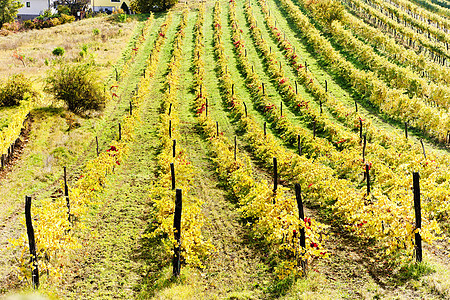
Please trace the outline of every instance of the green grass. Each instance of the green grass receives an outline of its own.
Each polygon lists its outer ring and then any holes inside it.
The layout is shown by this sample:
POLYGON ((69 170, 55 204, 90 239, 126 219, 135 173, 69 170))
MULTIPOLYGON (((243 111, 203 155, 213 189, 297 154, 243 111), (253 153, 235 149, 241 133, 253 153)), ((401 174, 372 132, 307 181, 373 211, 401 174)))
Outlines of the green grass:
MULTIPOLYGON (((295 82, 297 78, 293 70, 289 61, 285 57, 281 49, 277 46, 277 42, 270 33, 266 23, 264 21, 264 16, 259 5, 258 5, 257 1, 249 1, 252 6, 252 13, 256 20, 259 20, 258 24, 258 28, 262 30, 262 35, 267 44, 271 47, 272 53, 276 53, 277 59, 281 64, 286 77, 289 79, 293 87, 295 87, 295 82)), ((298 84, 298 93, 304 101, 309 102, 311 108, 319 111, 320 107, 316 100, 306 89, 302 84, 298 84)), ((323 113, 331 120, 336 123, 339 123, 339 121, 335 119, 331 113, 327 111, 326 107, 323 107, 323 113)), ((242 9, 242 6, 238 5, 237 9, 242 9)), ((285 36, 290 42, 289 36, 285 36)), ((279 23, 277 18, 277 27, 279 23)), ((299 113, 295 112, 293 113, 297 115, 299 113)), ((324 85, 324 81, 320 83, 324 85)), ((302 125, 305 127, 305 124, 302 125)))
MULTIPOLYGON (((139 296, 151 295, 153 288, 152 281, 160 278, 162 268, 169 263, 161 242, 141 237, 143 233, 152 230, 152 208, 149 204, 148 197, 148 191, 154 179, 156 150, 154 142, 156 138, 156 124, 158 120, 159 101, 162 94, 148 96, 141 108, 142 125, 136 129, 136 139, 131 148, 131 152, 123 165, 117 168, 117 173, 108 177, 108 184, 100 198, 107 200, 92 210, 88 222, 92 231, 84 232, 82 238, 88 241, 95 241, 86 246, 86 254, 78 253, 72 258, 78 263, 71 267, 72 272, 67 280, 72 283, 63 289, 62 294, 69 294, 72 298, 81 299, 86 299, 111 297, 132 298, 139 296)), ((164 78, 164 74, 168 60, 170 43, 174 37, 176 26, 172 25, 180 18, 175 15, 173 22, 167 33, 167 40, 161 52, 158 72, 153 80, 156 89, 164 78)), ((154 39, 148 39, 145 46, 145 50, 137 58, 129 77, 124 82, 137 82, 141 74, 142 67, 153 44, 154 39)), ((127 102, 125 97, 122 105, 124 113, 127 102)), ((151 34, 156 35, 155 29, 151 34)), ((131 92, 132 86, 127 92, 131 92)))
MULTIPOLYGON (((7 244, 6 238, 16 238, 23 230, 19 220, 22 213, 24 195, 32 195, 34 200, 33 205, 39 205, 39 199, 50 196, 55 190, 59 189, 63 166, 67 166, 69 178, 69 185, 78 178, 86 161, 91 158, 95 157, 95 136, 99 136, 100 150, 104 149, 112 139, 116 139, 117 133, 115 125, 117 119, 127 112, 121 107, 127 107, 131 92, 130 85, 138 80, 126 78, 124 84, 129 88, 121 91, 121 101, 109 101, 104 111, 100 114, 84 118, 76 116, 60 107, 42 107, 32 111, 32 129, 27 138, 29 141, 16 164, 1 182, 0 202, 3 208, 0 217, 2 222, 9 231, 7 235, 1 235, 0 240, 2 247, 7 244), (79 127, 69 130, 69 119, 79 123, 79 127)), ((10 260, 14 255, 9 249, 6 253, 2 253, 2 279, 11 271, 7 266, 14 264, 10 260)), ((151 43, 157 32, 151 29, 147 43, 151 43)), ((0 289, 14 283, 7 280, 0 285, 0 289)), ((135 60, 145 62, 145 55, 141 54, 135 60)), ((46 281, 44 275, 42 282, 44 286, 46 281)), ((135 68, 140 67, 139 63, 135 64, 135 68)))
MULTIPOLYGON (((448 279, 445 275, 445 258, 425 264, 408 264, 396 267, 392 278, 376 269, 383 264, 353 240, 338 234, 340 229, 336 228, 326 246, 333 252, 330 260, 310 261, 309 277, 278 280, 271 272, 274 262, 270 254, 273 249, 252 236, 252 226, 244 226, 245 221, 217 176, 207 140, 198 132, 197 123, 192 107, 194 98, 192 61, 194 42, 193 29, 198 12, 191 9, 185 33, 182 61, 180 67, 178 93, 181 138, 178 145, 185 150, 196 171, 192 178, 194 195, 204 202, 202 210, 207 220, 202 229, 205 236, 210 239, 218 250, 205 260, 204 268, 191 268, 183 266, 181 276, 177 279, 171 278, 171 260, 160 240, 142 236, 154 230, 153 216, 154 212, 148 193, 156 177, 157 132, 160 107, 173 41, 180 15, 176 13, 166 36, 167 40, 160 52, 160 61, 148 95, 139 110, 142 122, 136 129, 136 138, 124 163, 109 177, 104 192, 100 195, 101 203, 92 207, 86 223, 90 229, 80 232, 83 249, 72 254, 64 284, 50 287, 43 280, 43 291, 60 298, 85 299, 275 299, 370 299, 404 297, 404 298, 445 296, 448 279)), ((20 229, 17 221, 25 192, 41 197, 51 194, 59 186, 62 165, 69 165, 71 183, 80 172, 85 161, 95 156, 94 137, 98 135, 102 150, 117 136, 118 121, 127 113, 132 93, 141 75, 163 16, 158 15, 146 41, 130 67, 129 76, 122 78, 120 85, 120 100, 110 101, 103 114, 84 119, 76 117, 81 127, 68 131, 69 114, 63 109, 56 107, 39 108, 33 112, 34 126, 19 164, 1 183, 0 202, 2 206, 0 224, 6 223, 9 231, 1 231, 0 238, 2 247, 6 237, 17 235, 20 229)), ((209 96, 209 112, 231 143, 236 134, 242 134, 222 101, 213 48, 212 7, 208 4, 204 23, 205 45, 204 53, 205 69, 204 87, 209 96)), ((228 1, 222 3, 223 39, 236 94, 248 104, 251 96, 239 71, 231 40, 231 30, 228 24, 228 1)), ((273 102, 278 106, 282 99, 267 75, 261 59, 252 42, 242 8, 238 4, 237 15, 246 43, 248 55, 255 64, 255 70, 264 82, 273 102)), ((316 61, 281 16, 277 21, 293 39, 298 51, 308 56, 308 64, 316 76, 328 80, 332 93, 345 92, 332 77, 324 72, 320 61, 316 61)), ((248 113, 262 126, 265 119, 250 104, 248 113)), ((264 37, 281 58, 281 53, 269 36, 267 30, 263 30, 264 37)), ((262 15, 255 2, 253 6, 259 26, 263 28, 262 15)), ((4 278, 2 271, 11 262, 1 259, 0 278, 4 278)), ((295 123, 302 124, 286 107, 285 112, 295 123)), ((254 164, 254 170, 263 178, 270 177, 254 164)), ((244 152, 247 145, 245 139, 239 138, 239 146, 244 152)), ((315 216, 317 212, 306 209, 307 216, 315 216)), ((9 291, 4 283, 0 287, 2 293, 9 291)), ((287 77, 294 79, 292 71, 287 71, 287 77)), ((287 69, 287 62, 282 58, 283 67, 287 69)), ((437 256, 424 256, 430 261, 437 256)), ((272 13, 279 14, 277 8, 272 13)))
MULTIPOLYGON (((358 103, 358 110, 365 118, 369 118, 375 126, 383 130, 392 132, 400 136, 404 136, 404 124, 381 112, 369 102, 363 98, 338 76, 331 71, 327 70, 329 67, 327 61, 314 57, 314 49, 306 43, 300 31, 298 33, 295 25, 283 9, 279 0, 267 0, 272 15, 277 21, 277 26, 284 29, 286 36, 295 47, 297 55, 308 62, 308 67, 314 75, 316 79, 323 84, 327 79, 328 83, 328 89, 331 94, 349 108, 354 108, 355 99, 358 103)), ((440 155, 447 154, 441 145, 436 145, 432 138, 423 135, 421 131, 413 128, 409 128, 409 136, 417 142, 419 138, 423 138, 424 142, 428 140, 427 146, 440 153, 440 155)), ((304 8, 298 7, 302 10, 304 8)))

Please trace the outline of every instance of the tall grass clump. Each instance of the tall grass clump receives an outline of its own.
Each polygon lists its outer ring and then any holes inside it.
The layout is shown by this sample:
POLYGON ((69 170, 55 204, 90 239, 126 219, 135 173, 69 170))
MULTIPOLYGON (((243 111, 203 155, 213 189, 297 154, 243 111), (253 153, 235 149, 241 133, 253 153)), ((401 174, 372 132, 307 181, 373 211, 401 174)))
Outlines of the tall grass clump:
POLYGON ((45 88, 46 92, 53 94, 56 99, 64 102, 67 106, 69 110, 75 113, 82 113, 91 110, 100 110, 104 107, 105 101, 105 97, 103 91, 103 86, 100 81, 95 69, 92 63, 79 63, 81 64, 61 65, 50 73, 46 80, 47 84, 45 88))

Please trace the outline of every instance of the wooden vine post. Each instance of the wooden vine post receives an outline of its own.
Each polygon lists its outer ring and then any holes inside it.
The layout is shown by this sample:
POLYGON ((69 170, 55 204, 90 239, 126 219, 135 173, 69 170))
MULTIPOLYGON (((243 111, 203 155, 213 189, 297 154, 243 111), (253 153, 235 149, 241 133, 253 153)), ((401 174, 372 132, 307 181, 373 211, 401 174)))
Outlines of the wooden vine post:
POLYGON ((263 82, 262 85, 262 94, 265 95, 265 86, 263 82))
POLYGON ((364 134, 363 139, 363 149, 362 154, 363 158, 363 162, 365 162, 365 158, 366 142, 366 134, 364 134))
POLYGON ((275 157, 273 157, 273 176, 274 184, 273 193, 276 194, 277 190, 278 182, 277 165, 277 158, 275 157))
MULTIPOLYGON (((414 204, 415 213, 416 225, 416 229, 420 229, 421 227, 421 214, 420 191, 420 177, 418 172, 413 172, 413 182, 414 204)), ((422 259, 422 240, 419 232, 416 232, 415 235, 416 260, 416 261, 421 263, 422 259)))
POLYGON ((173 268, 173 276, 177 278, 180 274, 181 260, 181 225, 182 203, 182 189, 176 189, 175 207, 174 218, 174 233, 175 243, 174 247, 173 268))
POLYGON ((170 119, 169 121, 169 136, 171 139, 172 135, 172 124, 170 123, 172 123, 170 119))
POLYGON ((34 289, 38 289, 39 285, 39 275, 37 259, 36 252, 36 246, 33 225, 32 227, 31 208, 31 197, 26 195, 25 200, 25 214, 27 233, 29 242, 29 246, 31 258, 32 266, 32 285, 34 289))
POLYGON ((298 94, 298 84, 296 80, 295 83, 295 93, 298 94))
POLYGON ((369 169, 369 164, 366 163, 365 165, 365 169, 367 184, 367 197, 370 193, 370 176, 369 172, 370 168, 369 169))
POLYGON ((266 137, 266 122, 264 122, 264 137, 266 137))
POLYGON ((218 138, 219 134, 219 125, 217 120, 216 122, 216 135, 218 138))
POLYGON ((359 132, 360 138, 362 142, 363 135, 362 133, 363 129, 363 125, 362 120, 363 119, 359 118, 359 126, 360 124, 359 132))
POLYGON ((408 138, 408 126, 407 122, 404 123, 405 127, 405 136, 407 140, 408 138))
POLYGON ((99 155, 99 149, 98 138, 96 135, 96 144, 97 158, 99 155))
MULTIPOLYGON (((299 213, 299 217, 300 223, 304 222, 305 218, 304 216, 304 212, 301 194, 301 187, 297 182, 295 185, 295 192, 299 213)), ((300 245, 302 248, 302 256, 306 248, 306 241, 305 228, 301 225, 300 232, 300 245)), ((303 274, 307 275, 306 274, 306 269, 307 261, 302 259, 301 261, 301 265, 303 270, 303 274)))
POLYGON ((176 154, 176 141, 174 138, 173 143, 173 158, 175 158, 176 154))
POLYGON ((283 102, 281 102, 280 105, 280 115, 282 118, 283 114, 283 102))
POLYGON ((63 167, 64 171, 64 197, 66 198, 66 202, 68 211, 68 221, 71 223, 70 203, 69 198, 69 194, 67 181, 67 177, 66 166, 63 167))
POLYGON ((300 135, 297 135, 298 149, 299 155, 302 155, 302 151, 301 142, 300 135))
POLYGON ((119 137, 118 139, 120 142, 121 138, 121 134, 122 136, 121 131, 121 123, 119 123, 119 137))
POLYGON ((423 153, 425 160, 427 158, 426 155, 424 144, 422 139, 420 139, 421 146, 422 146, 423 153))
POLYGON ((208 117, 208 99, 206 99, 205 106, 206 117, 208 117))
POLYGON ((169 115, 170 117, 172 108, 172 103, 170 103, 169 108, 168 116, 169 115))
POLYGON ((172 190, 175 190, 175 176, 174 163, 170 163, 171 176, 172 186, 172 190))
POLYGON ((249 116, 247 114, 247 107, 245 102, 243 102, 245 113, 245 117, 249 116))
POLYGON ((234 140, 234 159, 236 162, 237 158, 237 138, 235 135, 234 140))

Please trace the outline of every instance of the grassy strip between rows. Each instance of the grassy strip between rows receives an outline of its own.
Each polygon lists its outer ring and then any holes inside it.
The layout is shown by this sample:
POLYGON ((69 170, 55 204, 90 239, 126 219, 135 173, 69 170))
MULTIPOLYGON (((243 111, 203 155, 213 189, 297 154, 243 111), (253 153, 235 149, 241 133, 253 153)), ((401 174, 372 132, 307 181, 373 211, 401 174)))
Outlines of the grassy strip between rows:
POLYGON ((450 55, 446 53, 446 48, 440 44, 436 44, 425 37, 422 34, 418 33, 412 29, 397 22, 379 11, 375 8, 359 0, 346 0, 343 1, 351 5, 353 10, 358 10, 358 12, 365 12, 373 18, 381 22, 394 31, 396 35, 401 37, 402 41, 409 45, 419 49, 420 51, 424 50, 429 52, 430 57, 434 59, 437 58, 437 54, 445 57, 449 60, 450 55), (419 47, 415 47, 416 41, 419 47))
POLYGON ((186 156, 186 151, 179 146, 176 147, 175 155, 173 155, 173 144, 180 136, 178 129, 179 124, 177 90, 179 82, 179 68, 182 58, 182 50, 189 10, 185 8, 173 45, 172 56, 168 65, 168 72, 164 87, 165 91, 161 108, 158 136, 160 142, 158 146, 160 152, 157 156, 158 179, 151 189, 151 200, 154 204, 156 209, 156 229, 147 236, 152 237, 161 237, 168 255, 172 254, 174 247, 180 246, 183 260, 185 264, 202 268, 202 262, 206 256, 214 250, 213 245, 203 237, 201 230, 204 222, 204 216, 201 210, 202 201, 192 195, 192 186, 191 179, 195 169, 186 156), (174 166, 176 182, 176 188, 182 190, 183 202, 181 224, 181 246, 174 238, 173 218, 175 207, 174 202, 175 192, 172 188, 172 182, 170 166, 172 162, 174 166))
POLYGON ((381 51, 393 61, 397 62, 400 65, 406 65, 416 70, 416 72, 424 72, 421 74, 436 83, 440 83, 448 85, 450 84, 450 68, 439 64, 435 64, 422 53, 417 53, 413 50, 407 48, 396 41, 395 38, 391 37, 387 34, 367 24, 361 19, 357 18, 345 10, 341 21, 357 35, 365 41, 370 43, 377 51, 381 51))
POLYGON ((372 71, 392 88, 405 90, 409 97, 416 97, 422 99, 423 102, 430 106, 436 105, 442 109, 445 113, 450 107, 450 88, 445 85, 432 83, 416 74, 408 67, 399 66, 394 63, 390 62, 387 58, 377 54, 371 46, 366 44, 355 37, 350 30, 344 28, 341 20, 344 20, 344 15, 334 20, 328 20, 323 16, 330 13, 335 7, 331 5, 327 7, 318 6, 299 1, 304 6, 308 6, 311 17, 317 22, 322 25, 323 30, 330 34, 334 41, 348 54, 354 59, 372 71))
POLYGON ((309 20, 291 0, 280 0, 283 7, 302 34, 319 55, 328 60, 331 69, 339 75, 359 93, 363 96, 381 111, 398 121, 408 121, 414 127, 420 128, 422 131, 426 131, 439 142, 444 142, 447 136, 447 132, 450 127, 450 118, 445 114, 425 105, 420 99, 415 98, 411 99, 399 90, 389 88, 371 72, 362 71, 357 69, 333 48, 330 42, 324 38, 309 20))
MULTIPOLYGON (((412 209, 403 209, 407 207, 411 208, 412 191, 407 187, 395 194, 395 198, 391 199, 376 192, 366 195, 363 190, 356 190, 345 180, 334 178, 332 170, 305 157, 290 153, 275 143, 271 135, 264 136, 260 130, 249 127, 246 123, 249 119, 241 116, 242 127, 247 128, 247 137, 256 156, 264 162, 266 166, 271 167, 272 157, 277 156, 279 163, 279 169, 282 178, 294 182, 298 182, 303 186, 307 186, 305 196, 310 202, 326 206, 333 205, 334 213, 343 219, 348 229, 354 232, 363 239, 372 239, 377 241, 376 246, 385 250, 386 254, 399 250, 406 249, 410 254, 414 246, 410 238, 415 233, 414 222, 414 213, 412 209), (376 219, 371 216, 377 215, 376 219)), ((427 220, 421 231, 424 239, 430 241, 434 239, 434 232, 437 227, 437 222, 427 220)), ((234 14, 234 2, 230 2, 230 21, 233 28, 233 37, 235 41, 239 39, 239 30, 236 24, 234 14)), ((245 115, 241 103, 235 101, 230 104, 238 111, 239 116, 245 115)), ((242 48, 238 51, 244 52, 242 48)))
MULTIPOLYGON (((129 143, 133 141, 134 129, 140 121, 137 114, 122 117, 122 138, 118 141, 111 141, 109 149, 104 152, 100 153, 98 157, 87 162, 81 175, 73 186, 69 188, 69 201, 63 196, 55 198, 39 199, 33 209, 33 213, 36 217, 33 225, 35 233, 37 265, 40 273, 48 275, 44 283, 50 284, 61 280, 68 264, 67 255, 72 250, 80 249, 82 244, 77 237, 77 232, 81 230, 88 230, 90 226, 84 222, 91 206, 103 201, 96 196, 104 189, 108 174, 114 173, 114 168, 124 160, 128 151, 129 143)), ((25 231, 19 238, 10 240, 10 246, 20 253, 16 268, 18 276, 21 281, 31 282, 30 271, 33 266, 30 259, 28 240, 25 231)), ((146 36, 146 30, 142 30, 140 40, 134 45, 139 45, 145 42, 146 36)), ((147 28, 153 23, 153 16, 143 24, 147 28)), ((139 103, 136 98, 133 104, 139 113, 139 103)), ((25 226, 25 220, 21 221, 25 226)))
MULTIPOLYGON (((365 164, 369 164, 371 168, 371 181, 373 186, 392 199, 395 193, 406 188, 409 184, 412 172, 420 170, 423 186, 426 186, 425 194, 427 200, 424 204, 425 209, 439 218, 448 216, 449 206, 444 199, 448 198, 448 187, 450 180, 450 171, 447 163, 432 155, 425 159, 422 152, 404 146, 385 148, 376 143, 370 143, 366 145, 364 159, 361 158, 363 151, 358 139, 353 136, 350 140, 341 137, 352 133, 343 132, 341 127, 335 126, 322 115, 312 113, 300 105, 303 101, 296 96, 289 84, 288 79, 284 78, 274 55, 269 49, 264 40, 260 38, 260 31, 257 26, 248 2, 245 9, 249 24, 255 41, 262 53, 274 79, 280 82, 279 89, 286 94, 285 98, 291 102, 294 102, 294 106, 304 115, 310 114, 312 119, 316 118, 318 130, 322 130, 322 134, 338 145, 339 152, 332 148, 323 146, 326 150, 325 157, 321 157, 319 161, 332 167, 340 178, 347 178, 358 183, 365 164), (430 169, 429 164, 434 165, 430 169), (281 88, 283 83, 285 89, 281 88)), ((285 117, 283 123, 284 127, 279 130, 285 132, 283 136, 290 136, 297 131, 291 126, 285 117)), ((274 26, 272 21, 268 27, 273 29, 273 34, 281 40, 281 35, 274 26)), ((320 144, 324 141, 316 138, 308 142, 320 144)), ((267 23, 271 20, 266 10, 265 15, 267 23)), ((247 59, 238 53, 240 59, 245 61, 247 59)), ((244 63, 242 67, 244 71, 248 63, 244 63)), ((292 49, 286 46, 287 51, 292 49)), ((260 4, 264 7, 263 0, 260 4)), ((250 70, 245 71, 249 75, 250 70)), ((249 79, 254 80, 255 76, 249 79)), ((277 110, 272 107, 272 111, 277 110)))
MULTIPOLYGON (((280 260, 275 268, 277 274, 281 279, 291 274, 301 274, 301 262, 308 258, 328 255, 321 244, 324 239, 323 233, 325 226, 310 218, 300 219, 298 212, 295 198, 288 196, 285 188, 279 188, 275 194, 266 183, 255 181, 249 157, 242 153, 236 153, 236 160, 234 156, 230 141, 221 132, 217 133, 216 123, 212 120, 210 115, 206 115, 206 105, 207 91, 203 86, 203 80, 205 72, 203 58, 204 48, 202 31, 204 8, 201 6, 199 18, 196 25, 196 40, 194 52, 194 63, 195 71, 194 86, 196 96, 194 106, 199 124, 203 132, 208 139, 214 156, 213 160, 217 166, 217 172, 220 178, 231 189, 239 204, 243 217, 252 219, 252 227, 257 236, 264 239, 273 246, 280 260), (300 246, 300 231, 306 231, 305 247, 300 246)), ((215 35, 215 47, 221 75, 220 80, 222 87, 228 86, 223 96, 234 102, 235 97, 230 89, 230 77, 226 71, 226 61, 221 51, 216 50, 224 48, 218 37, 222 34, 218 29, 220 25, 220 6, 217 1, 214 12, 215 35)))

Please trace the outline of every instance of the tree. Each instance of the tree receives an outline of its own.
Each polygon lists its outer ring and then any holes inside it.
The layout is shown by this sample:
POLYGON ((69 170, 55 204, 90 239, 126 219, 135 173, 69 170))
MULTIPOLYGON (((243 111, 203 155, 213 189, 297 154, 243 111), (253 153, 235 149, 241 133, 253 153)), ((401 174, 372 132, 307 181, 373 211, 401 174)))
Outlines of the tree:
POLYGON ((91 0, 55 0, 53 4, 55 8, 59 8, 57 7, 61 5, 68 7, 70 10, 70 14, 74 16, 76 16, 77 12, 79 11, 83 11, 87 9, 87 6, 90 1, 91 0))
POLYGON ((23 5, 20 0, 0 0, 0 30, 4 24, 9 22, 14 21, 15 18, 18 12, 18 11, 23 5))
POLYGON ((130 5, 132 10, 139 13, 148 13, 151 11, 164 11, 168 9, 174 5, 179 1, 177 0, 132 0, 130 5))

